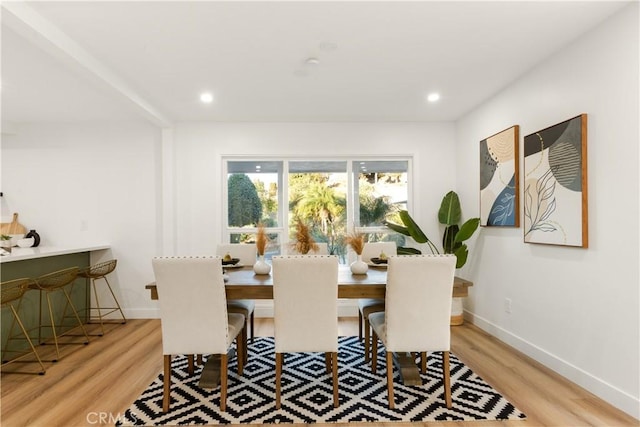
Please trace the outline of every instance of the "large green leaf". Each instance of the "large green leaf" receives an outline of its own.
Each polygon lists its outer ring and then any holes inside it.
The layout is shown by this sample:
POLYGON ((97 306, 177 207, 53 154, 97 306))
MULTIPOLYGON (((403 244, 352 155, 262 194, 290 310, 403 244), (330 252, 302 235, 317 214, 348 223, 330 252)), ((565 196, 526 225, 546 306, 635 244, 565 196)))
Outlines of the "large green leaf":
POLYGON ((391 222, 385 220, 383 223, 385 226, 398 233, 408 236, 410 236, 410 234, 408 228, 404 226, 391 222))
POLYGON ((397 250, 397 254, 400 255, 417 255, 422 253, 419 249, 408 247, 398 247, 397 250))
POLYGON ((425 243, 429 240, 417 224, 411 217, 406 210, 401 210, 399 213, 400 218, 407 228, 411 237, 418 243, 425 243))
POLYGON ((454 253, 455 247, 455 237, 459 230, 458 224, 453 224, 446 227, 443 236, 443 243, 442 241, 444 252, 449 254, 454 253))
POLYGON ((461 227, 459 231, 455 236, 455 241, 460 242, 464 241, 470 238, 475 232, 479 225, 480 219, 478 218, 471 218, 464 223, 461 227))
POLYGON ((468 250, 467 245, 463 244, 455 251, 455 255, 457 259, 456 266, 456 268, 460 268, 466 263, 468 255, 468 250))
POLYGON ((443 198, 438 214, 438 219, 441 224, 449 225, 456 224, 460 221, 461 217, 461 207, 458 196, 454 191, 449 191, 443 198))

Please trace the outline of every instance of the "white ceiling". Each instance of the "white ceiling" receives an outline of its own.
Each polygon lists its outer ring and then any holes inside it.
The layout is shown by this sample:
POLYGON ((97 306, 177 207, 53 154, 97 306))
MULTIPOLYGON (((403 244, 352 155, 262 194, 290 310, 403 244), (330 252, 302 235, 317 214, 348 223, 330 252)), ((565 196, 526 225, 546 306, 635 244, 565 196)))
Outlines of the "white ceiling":
POLYGON ((163 127, 183 121, 454 121, 491 97, 515 79, 607 18, 630 2, 600 1, 555 1, 541 2, 429 1, 387 2, 373 1, 309 1, 83 2, 2 2, 2 121, 32 122, 145 119, 163 127), (199 92, 212 90, 216 101, 206 106, 199 101, 199 92), (433 105, 425 102, 427 92, 440 92, 443 98, 433 105), (304 63, 310 56, 320 61, 315 67, 304 63))

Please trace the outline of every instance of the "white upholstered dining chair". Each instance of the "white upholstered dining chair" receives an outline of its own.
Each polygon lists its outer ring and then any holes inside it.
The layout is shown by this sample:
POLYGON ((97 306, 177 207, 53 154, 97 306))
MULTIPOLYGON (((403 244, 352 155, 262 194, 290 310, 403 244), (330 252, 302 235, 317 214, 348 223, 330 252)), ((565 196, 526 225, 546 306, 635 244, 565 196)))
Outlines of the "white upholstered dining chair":
POLYGON ((272 260, 273 264, 274 323, 276 370, 276 408, 280 409, 283 354, 289 352, 324 352, 327 372, 332 372, 334 408, 339 406, 337 366, 338 336, 337 302, 338 290, 338 257, 329 255, 294 255, 292 256, 274 256, 272 260))
MULTIPOLYGON (((223 257, 228 254, 233 258, 239 258, 238 266, 253 266, 256 261, 257 255, 257 250, 255 244, 218 244, 216 250, 216 255, 223 257)), ((250 332, 251 341, 253 342, 255 335, 254 327, 255 325, 254 319, 255 315, 255 300, 242 299, 244 300, 227 300, 227 310, 232 313, 239 313, 245 315, 245 324, 243 340, 247 345, 247 338, 246 336, 249 332, 249 323, 251 327, 250 332)), ((248 352, 245 355, 245 361, 247 360, 248 352)))
MULTIPOLYGON (((369 361, 370 357, 370 327, 368 317, 371 313, 385 311, 384 299, 362 298, 358 300, 359 330, 359 338, 364 340, 365 361, 369 361)), ((371 259, 379 257, 383 253, 388 256, 392 256, 397 254, 397 246, 395 242, 365 242, 361 256, 363 262, 370 263, 371 259)))
POLYGON ((389 408, 394 408, 393 377, 393 367, 392 352, 419 352, 421 357, 421 372, 426 373, 426 352, 433 351, 443 352, 443 382, 446 407, 451 409, 452 403, 450 381, 449 354, 450 346, 450 321, 452 294, 456 260, 455 255, 412 255, 389 257, 385 302, 385 311, 369 314, 369 321, 373 330, 372 343, 372 371, 376 373, 378 337, 382 342, 386 351, 386 361, 389 408))
POLYGON ((164 381, 163 412, 168 412, 170 407, 171 367, 171 356, 178 354, 209 354, 220 355, 220 384, 221 388, 220 411, 226 411, 228 351, 235 338, 237 346, 238 373, 242 376, 244 355, 245 350, 241 339, 236 339, 241 333, 245 323, 244 315, 235 313, 227 313, 225 289, 222 273, 221 257, 159 257, 153 259, 152 263, 156 281, 160 312, 164 361, 164 381))

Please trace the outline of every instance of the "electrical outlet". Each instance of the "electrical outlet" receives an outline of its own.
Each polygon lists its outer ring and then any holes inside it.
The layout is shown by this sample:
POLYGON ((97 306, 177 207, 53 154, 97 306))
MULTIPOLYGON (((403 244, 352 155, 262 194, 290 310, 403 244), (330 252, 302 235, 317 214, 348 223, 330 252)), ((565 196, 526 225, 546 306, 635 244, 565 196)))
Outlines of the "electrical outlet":
POLYGON ((512 310, 512 300, 509 298, 505 298, 504 303, 504 310, 506 313, 511 314, 512 310))

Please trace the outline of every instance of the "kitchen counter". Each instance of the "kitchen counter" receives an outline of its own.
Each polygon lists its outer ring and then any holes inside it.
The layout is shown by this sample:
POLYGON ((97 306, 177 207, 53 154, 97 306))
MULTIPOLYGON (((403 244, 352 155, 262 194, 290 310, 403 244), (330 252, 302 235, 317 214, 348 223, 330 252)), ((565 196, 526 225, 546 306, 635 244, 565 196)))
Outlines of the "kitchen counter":
MULTIPOLYGON (((23 248, 13 247, 11 254, 0 256, 0 275, 2 282, 20 278, 36 278, 45 274, 71 267, 86 268, 91 264, 92 257, 109 257, 111 246, 104 245, 66 246, 40 246, 33 248, 23 248)), ((43 340, 47 341, 52 337, 51 328, 46 326, 38 332, 39 326, 48 324, 46 320, 42 323, 42 319, 49 319, 48 304, 49 299, 43 297, 39 291, 31 289, 24 294, 21 303, 21 319, 26 329, 43 340)), ((77 278, 74 286, 67 287, 74 305, 78 311, 83 322, 87 322, 90 304, 90 294, 88 280, 83 278, 77 278)), ((2 310, 2 315, 0 323, 0 344, 4 350, 9 335, 13 319, 9 310, 2 310)), ((66 300, 64 294, 57 292, 51 295, 50 302, 53 308, 55 318, 62 319, 66 313, 66 300)), ((13 350, 21 351, 27 349, 26 340, 16 340, 11 343, 13 350)), ((72 324, 64 321, 60 322, 66 325, 72 324)), ((70 327, 65 325, 61 330, 70 327)))
POLYGON ((6 255, 0 256, 0 263, 6 263, 16 261, 35 259, 54 256, 102 250, 109 249, 110 245, 95 245, 91 246, 41 246, 30 248, 25 248, 13 247, 11 253, 6 255))

